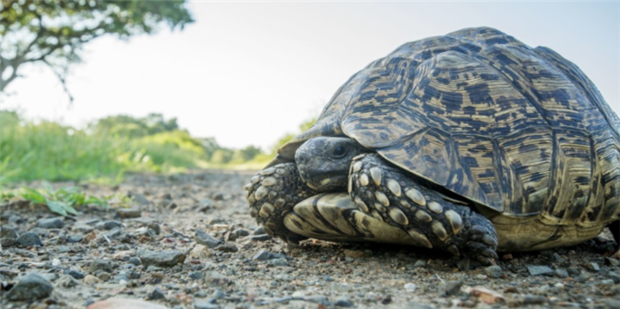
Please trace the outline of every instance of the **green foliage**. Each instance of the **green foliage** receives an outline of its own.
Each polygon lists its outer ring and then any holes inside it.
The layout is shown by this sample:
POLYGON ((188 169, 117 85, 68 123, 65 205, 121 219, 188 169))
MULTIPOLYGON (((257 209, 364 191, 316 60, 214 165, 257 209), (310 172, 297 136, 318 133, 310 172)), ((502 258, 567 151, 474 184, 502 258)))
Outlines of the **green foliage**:
POLYGON ((88 1, 84 0, 72 1, 44 0, 0 0, 0 93, 2 93, 8 84, 19 76, 17 72, 22 64, 40 62, 51 67, 64 85, 66 74, 69 64, 80 61, 79 53, 84 44, 106 34, 114 35, 122 39, 127 39, 136 34, 150 34, 158 30, 160 24, 166 24, 172 29, 181 28, 194 21, 185 6, 185 0, 152 1, 128 0, 88 1))
MULTIPOLYGON (((51 185, 44 183, 44 189, 37 190, 29 187, 25 187, 15 192, 8 192, 0 193, 0 201, 5 202, 17 198, 27 200, 34 204, 46 205, 50 211, 64 216, 69 215, 77 215, 76 208, 85 205, 99 205, 107 208, 109 200, 118 199, 115 195, 102 198, 87 195, 76 187, 69 187, 53 189, 51 185)), ((129 204, 129 198, 125 197, 120 199, 122 204, 129 204)))
POLYGON ((95 134, 107 134, 121 137, 132 138, 137 138, 164 132, 169 132, 179 130, 176 118, 165 120, 162 114, 152 113, 142 118, 136 118, 126 115, 109 116, 98 120, 91 124, 88 128, 95 134))
POLYGON ((187 131, 179 128, 176 119, 166 119, 160 114, 151 114, 143 118, 136 118, 124 115, 107 117, 91 123, 84 131, 52 122, 43 122, 37 123, 21 121, 16 112, 0 111, 0 122, 2 126, 0 133, 0 184, 9 182, 38 180, 40 179, 52 181, 65 180, 80 180, 118 182, 126 171, 172 172, 190 168, 211 167, 223 167, 245 163, 263 154, 259 148, 252 146, 236 150, 222 147, 212 138, 199 139, 191 136, 187 131))

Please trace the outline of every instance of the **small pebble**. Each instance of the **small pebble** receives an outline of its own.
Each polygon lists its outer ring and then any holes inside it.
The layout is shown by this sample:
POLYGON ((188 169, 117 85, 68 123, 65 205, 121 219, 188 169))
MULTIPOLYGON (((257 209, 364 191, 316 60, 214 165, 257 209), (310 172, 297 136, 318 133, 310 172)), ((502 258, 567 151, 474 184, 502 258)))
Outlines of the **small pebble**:
POLYGON ((224 243, 224 244, 217 246, 215 249, 219 251, 226 252, 237 252, 238 250, 238 249, 234 244, 230 243, 224 243))
POLYGON ((457 281, 450 281, 446 282, 440 290, 440 296, 450 296, 455 294, 460 291, 460 289, 464 282, 463 280, 459 280, 457 281))
POLYGON ((409 292, 415 292, 417 288, 417 285, 413 283, 406 283, 404 286, 405 290, 409 292))
POLYGON ((90 263, 89 270, 90 273, 93 274, 102 271, 102 272, 111 273, 113 272, 112 266, 109 260, 97 259, 90 263))
POLYGON ((552 275, 554 274, 554 270, 547 266, 535 265, 526 265, 528 271, 531 276, 544 275, 552 275))
POLYGON ((153 265, 153 266, 162 267, 168 268, 184 262, 186 257, 184 253, 180 251, 172 250, 153 251, 151 250, 142 250, 137 253, 143 265, 147 267, 153 265))
POLYGON ((286 258, 286 255, 279 253, 278 253, 267 251, 263 249, 259 251, 256 255, 254 255, 252 259, 255 260, 260 261, 264 261, 273 259, 286 258))
POLYGON ((43 243, 37 234, 32 232, 26 232, 18 237, 16 240, 17 244, 22 247, 24 247, 43 246, 43 243))
POLYGON ((60 229, 64 227, 65 226, 65 222, 60 218, 44 218, 37 220, 36 226, 40 228, 49 229, 60 229))
POLYGON ((122 209, 117 209, 117 214, 120 218, 125 219, 133 218, 137 218, 141 217, 141 212, 139 209, 129 208, 120 208, 122 209))
POLYGON ((39 274, 35 273, 31 273, 19 279, 19 280, 7 293, 6 291, 5 297, 10 300, 26 300, 30 301, 44 298, 50 295, 54 288, 52 284, 44 277, 39 274))
POLYGON ((348 299, 346 298, 340 298, 335 301, 334 306, 339 307, 353 307, 354 305, 354 303, 348 299))
POLYGON ((195 241, 199 244, 203 245, 209 248, 214 248, 222 244, 223 242, 222 240, 214 238, 214 237, 204 231, 200 229, 197 229, 195 233, 195 241))
POLYGON ((559 278, 567 278, 569 275, 567 271, 559 268, 554 271, 555 276, 559 278))
POLYGON ((66 274, 76 279, 82 279, 85 277, 84 273, 81 272, 73 269, 68 269, 70 270, 66 270, 65 273, 66 274))
POLYGON ((501 278, 502 278, 503 274, 504 274, 502 269, 501 267, 497 265, 493 265, 485 268, 485 272, 488 277, 496 279, 501 278))
POLYGON ((158 300, 165 299, 166 297, 165 293, 158 287, 156 287, 148 294, 147 299, 150 300, 158 300))

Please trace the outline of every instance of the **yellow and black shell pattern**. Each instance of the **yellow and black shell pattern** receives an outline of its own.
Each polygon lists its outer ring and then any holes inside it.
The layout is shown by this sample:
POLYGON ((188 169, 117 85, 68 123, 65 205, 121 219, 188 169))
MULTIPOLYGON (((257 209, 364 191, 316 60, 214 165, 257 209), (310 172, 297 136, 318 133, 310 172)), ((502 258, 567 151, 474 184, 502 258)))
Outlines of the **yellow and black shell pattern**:
POLYGON ((620 212, 620 122, 591 81, 577 66, 549 48, 541 47, 532 48, 510 36, 492 28, 465 28, 444 36, 433 37, 404 44, 387 56, 373 62, 350 78, 334 95, 312 128, 281 148, 277 161, 292 160, 295 151, 305 140, 317 136, 348 136, 370 149, 375 150, 385 159, 414 175, 446 189, 477 206, 478 210, 491 217, 497 216, 493 223, 501 223, 502 217, 516 219, 534 217, 546 224, 589 227, 602 226, 618 219, 620 212))

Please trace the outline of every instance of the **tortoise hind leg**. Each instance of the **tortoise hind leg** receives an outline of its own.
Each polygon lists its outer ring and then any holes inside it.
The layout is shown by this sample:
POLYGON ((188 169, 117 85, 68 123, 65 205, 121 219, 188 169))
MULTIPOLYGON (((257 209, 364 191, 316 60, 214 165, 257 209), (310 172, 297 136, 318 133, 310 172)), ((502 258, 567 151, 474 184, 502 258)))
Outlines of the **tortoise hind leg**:
POLYGON ((498 244, 496 231, 489 219, 473 211, 469 207, 455 204, 442 198, 440 194, 417 183, 408 176, 398 169, 392 167, 376 154, 368 154, 354 158, 349 179, 349 193, 360 210, 393 226, 399 227, 405 231, 422 246, 441 249, 448 251, 455 255, 462 255, 476 259, 486 264, 491 264, 493 259, 497 259, 496 249, 498 244))

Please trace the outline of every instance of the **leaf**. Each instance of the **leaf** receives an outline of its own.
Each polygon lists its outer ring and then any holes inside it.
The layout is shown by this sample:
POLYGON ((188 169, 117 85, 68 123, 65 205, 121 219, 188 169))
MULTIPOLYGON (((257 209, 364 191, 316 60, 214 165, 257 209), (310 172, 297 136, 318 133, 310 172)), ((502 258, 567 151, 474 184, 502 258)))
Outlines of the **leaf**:
POLYGON ((47 204, 49 210, 60 215, 65 216, 67 215, 67 212, 63 206, 63 203, 58 201, 49 201, 47 204))
POLYGON ((34 203, 45 204, 46 204, 47 200, 45 196, 38 191, 34 189, 26 187, 24 187, 20 195, 21 197, 34 203))

